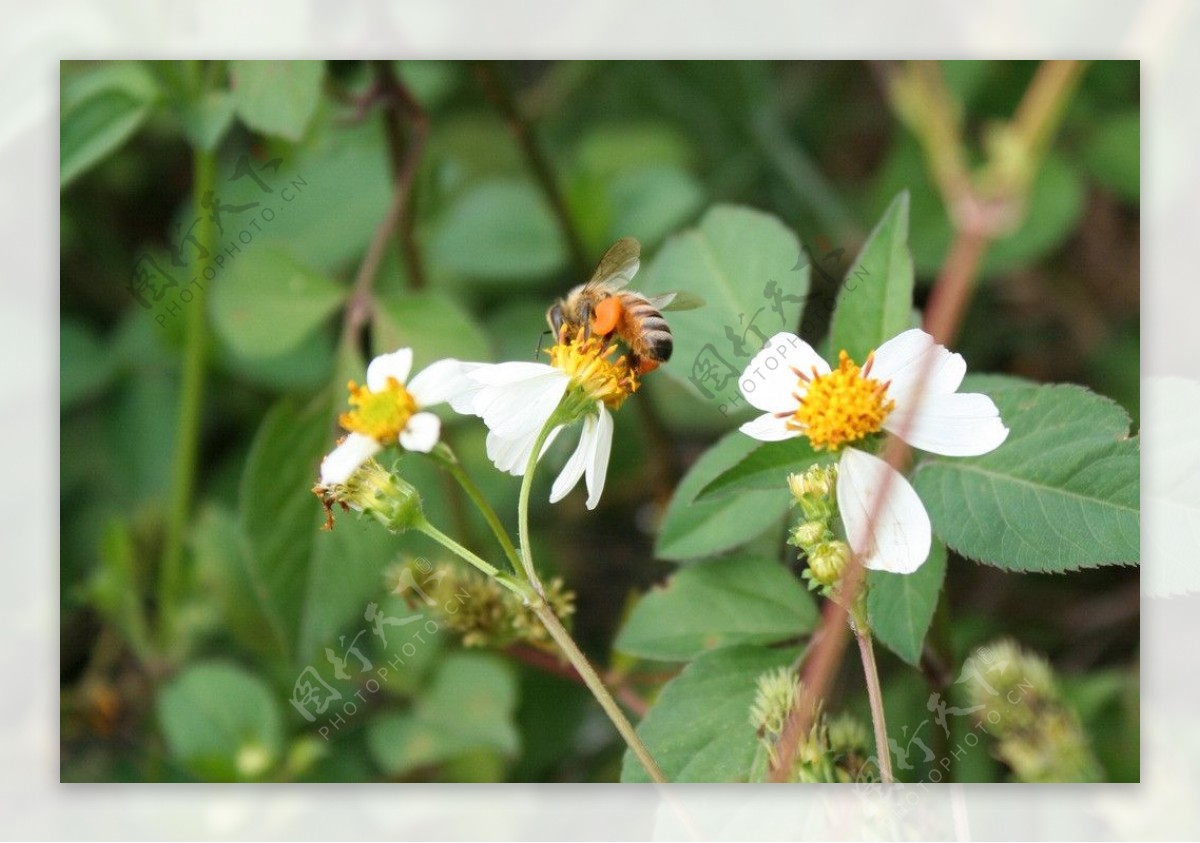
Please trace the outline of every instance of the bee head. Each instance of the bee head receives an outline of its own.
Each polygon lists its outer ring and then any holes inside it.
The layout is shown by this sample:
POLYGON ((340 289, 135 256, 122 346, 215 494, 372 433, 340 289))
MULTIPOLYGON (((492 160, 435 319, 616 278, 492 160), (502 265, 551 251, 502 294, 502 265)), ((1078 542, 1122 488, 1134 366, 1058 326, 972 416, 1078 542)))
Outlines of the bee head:
POLYGON ((556 343, 561 339, 562 326, 566 323, 566 316, 562 301, 558 302, 549 307, 546 313, 546 318, 556 343))

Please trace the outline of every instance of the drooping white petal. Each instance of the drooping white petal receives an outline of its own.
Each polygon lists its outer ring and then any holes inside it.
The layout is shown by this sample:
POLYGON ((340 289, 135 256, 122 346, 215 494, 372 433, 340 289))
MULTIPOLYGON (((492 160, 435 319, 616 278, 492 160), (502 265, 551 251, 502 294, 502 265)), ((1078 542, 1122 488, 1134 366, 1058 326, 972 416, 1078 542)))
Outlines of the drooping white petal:
POLYGON ((931 546, 931 527, 928 515, 920 499, 907 480, 882 459, 853 448, 846 448, 839 462, 836 490, 838 504, 849 544, 866 568, 904 574, 917 570, 927 559, 931 546), (883 501, 876 500, 886 484, 887 489, 883 501))
POLYGON ((587 463, 593 449, 594 432, 595 424, 591 416, 585 418, 579 441, 571 456, 553 483, 549 499, 550 503, 557 503, 569 493, 583 476, 587 463))
POLYGON ((739 378, 739 387, 742 394, 750 404, 758 409, 771 412, 794 410, 798 405, 795 393, 803 394, 806 385, 796 376, 795 369, 810 377, 814 367, 819 374, 829 373, 829 366, 806 342, 790 332, 780 332, 772 337, 754 357, 739 378))
MULTIPOLYGON (((506 439, 498 436, 493 432, 489 432, 486 440, 487 454, 497 468, 515 476, 523 476, 537 437, 540 430, 528 435, 514 439, 506 439)), ((544 455, 563 428, 561 425, 553 429, 547 438, 539 458, 544 455)))
POLYGON ((347 435, 335 449, 323 458, 320 468, 320 483, 324 486, 331 486, 345 483, 356 470, 371 457, 381 450, 382 446, 373 438, 353 431, 347 435))
POLYGON ((465 362, 454 359, 444 359, 435 362, 415 375, 407 385, 408 391, 420 407, 427 407, 448 401, 455 397, 477 389, 480 385, 468 375, 484 364, 465 362))
POLYGON ((914 407, 898 408, 885 419, 884 427, 918 449, 948 456, 975 456, 991 452, 1006 439, 1009 432, 1000 417, 998 409, 990 397, 979 393, 954 393, 950 394, 928 394, 914 407))
POLYGON ((393 378, 404 385, 411 370, 413 354, 411 348, 401 348, 394 352, 380 355, 373 359, 368 366, 366 376, 368 389, 373 392, 378 392, 384 390, 387 384, 388 378, 393 378))
POLYGON ((510 361, 501 363, 488 365, 480 365, 471 372, 470 377, 474 380, 486 386, 505 386, 516 382, 533 378, 539 375, 558 370, 548 364, 524 361, 510 361))
MULTIPOLYGON (((605 485, 614 428, 612 418, 603 404, 598 403, 599 414, 595 421, 586 468, 586 484, 589 492, 586 506, 590 510, 597 506, 605 485)), ((585 420, 585 425, 594 421, 590 416, 585 420)))
POLYGON ((426 412, 420 412, 413 415, 409 420, 404 430, 399 433, 399 443, 405 450, 429 453, 438 442, 441 424, 440 419, 432 413, 426 412))
POLYGON ((745 434, 761 441, 778 441, 800 435, 800 432, 787 428, 787 417, 779 417, 772 413, 766 413, 741 425, 739 429, 745 434))
POLYGON ((896 402, 898 409, 911 400, 921 378, 926 377, 923 394, 929 396, 954 393, 961 383, 966 371, 966 365, 961 355, 953 353, 934 341, 933 337, 920 329, 910 329, 886 341, 874 353, 874 362, 867 376, 882 383, 890 381, 887 396, 896 402))

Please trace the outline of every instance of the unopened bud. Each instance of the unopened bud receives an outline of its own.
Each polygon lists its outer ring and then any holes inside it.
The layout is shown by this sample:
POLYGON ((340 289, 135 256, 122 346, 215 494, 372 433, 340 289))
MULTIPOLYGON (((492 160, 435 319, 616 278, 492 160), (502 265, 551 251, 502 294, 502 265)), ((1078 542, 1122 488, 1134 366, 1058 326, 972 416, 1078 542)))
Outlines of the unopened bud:
POLYGON ((808 555, 808 562, 812 580, 824 586, 833 587, 839 582, 850 556, 850 548, 845 542, 836 540, 822 542, 815 546, 808 555))
POLYGON ((826 537, 828 528, 826 523, 822 521, 807 521, 799 523, 793 530, 791 538, 793 544, 807 552, 826 537))

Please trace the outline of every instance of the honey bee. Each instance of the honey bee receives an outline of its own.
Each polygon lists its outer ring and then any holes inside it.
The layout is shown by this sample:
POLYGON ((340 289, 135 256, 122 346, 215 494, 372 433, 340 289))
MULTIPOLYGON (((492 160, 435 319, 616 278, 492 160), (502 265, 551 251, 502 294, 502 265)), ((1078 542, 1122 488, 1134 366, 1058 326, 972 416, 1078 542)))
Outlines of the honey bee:
POLYGON ((582 328, 586 338, 594 334, 607 340, 615 334, 628 349, 631 368, 644 375, 670 359, 674 345, 671 331, 662 311, 691 309, 704 305, 698 297, 673 292, 652 296, 625 289, 640 267, 640 243, 636 238, 626 237, 619 240, 608 249, 589 281, 576 287, 547 310, 546 319, 555 339, 562 339, 564 326, 572 333, 582 328))

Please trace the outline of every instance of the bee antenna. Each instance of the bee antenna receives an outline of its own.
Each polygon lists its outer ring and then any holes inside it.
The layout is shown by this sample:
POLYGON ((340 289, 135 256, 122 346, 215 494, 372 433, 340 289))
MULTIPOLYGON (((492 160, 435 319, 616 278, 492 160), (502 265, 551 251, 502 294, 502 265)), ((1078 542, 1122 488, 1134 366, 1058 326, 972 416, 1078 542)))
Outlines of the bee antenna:
POLYGON ((540 353, 543 340, 548 335, 552 333, 552 331, 548 329, 541 332, 537 345, 535 352, 535 361, 540 357, 540 353))

